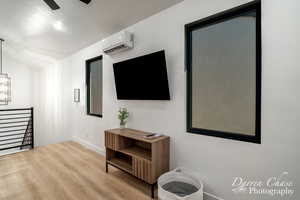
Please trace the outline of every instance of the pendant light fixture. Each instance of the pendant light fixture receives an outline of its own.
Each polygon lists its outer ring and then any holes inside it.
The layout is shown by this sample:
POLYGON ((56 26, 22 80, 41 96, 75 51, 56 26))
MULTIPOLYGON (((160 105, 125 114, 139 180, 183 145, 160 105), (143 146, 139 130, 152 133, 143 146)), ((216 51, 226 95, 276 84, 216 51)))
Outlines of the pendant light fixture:
POLYGON ((8 101, 9 103, 11 100, 11 78, 7 76, 9 75, 4 73, 2 71, 2 63, 3 65, 2 59, 3 53, 2 44, 4 41, 4 40, 0 38, 1 45, 1 49, 0 66, 0 105, 8 105, 8 101))

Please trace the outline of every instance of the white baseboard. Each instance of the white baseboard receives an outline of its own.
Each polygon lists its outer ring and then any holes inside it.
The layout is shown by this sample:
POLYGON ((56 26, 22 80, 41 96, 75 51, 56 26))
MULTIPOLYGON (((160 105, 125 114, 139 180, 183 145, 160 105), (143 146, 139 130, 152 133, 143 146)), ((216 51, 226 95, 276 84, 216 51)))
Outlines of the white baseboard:
POLYGON ((87 148, 96 152, 104 156, 106 155, 105 150, 102 148, 90 143, 90 142, 87 141, 75 136, 74 137, 73 135, 72 140, 82 145, 87 148))

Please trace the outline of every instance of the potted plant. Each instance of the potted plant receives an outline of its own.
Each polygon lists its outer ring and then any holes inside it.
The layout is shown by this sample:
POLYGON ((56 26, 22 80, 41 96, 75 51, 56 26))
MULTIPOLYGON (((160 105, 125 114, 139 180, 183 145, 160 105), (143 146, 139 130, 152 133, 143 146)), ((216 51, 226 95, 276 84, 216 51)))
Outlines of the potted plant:
POLYGON ((128 113, 127 108, 120 108, 119 111, 118 117, 120 121, 120 128, 125 128, 126 126, 127 120, 129 116, 129 111, 128 113))

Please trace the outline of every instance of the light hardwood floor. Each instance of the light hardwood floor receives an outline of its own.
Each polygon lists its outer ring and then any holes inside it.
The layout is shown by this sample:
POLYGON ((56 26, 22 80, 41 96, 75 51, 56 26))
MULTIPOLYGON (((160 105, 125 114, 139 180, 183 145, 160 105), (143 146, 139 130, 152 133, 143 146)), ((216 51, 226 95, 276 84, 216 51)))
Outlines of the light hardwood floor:
POLYGON ((74 142, 65 142, 36 148, 33 150, 0 157, 0 199, 3 200, 145 200, 150 200, 150 189, 148 185, 137 179, 125 173, 111 167, 108 174, 105 173, 105 157, 85 148, 79 144, 74 142))

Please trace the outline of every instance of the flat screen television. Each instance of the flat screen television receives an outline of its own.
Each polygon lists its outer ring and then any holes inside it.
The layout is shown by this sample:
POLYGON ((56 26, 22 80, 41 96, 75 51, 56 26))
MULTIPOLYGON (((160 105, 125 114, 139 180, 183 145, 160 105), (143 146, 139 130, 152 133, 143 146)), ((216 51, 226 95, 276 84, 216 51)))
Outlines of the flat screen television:
POLYGON ((168 81, 166 64, 165 53, 164 51, 160 51, 154 53, 131 59, 113 64, 114 75, 115 79, 117 98, 120 100, 170 100, 170 97, 168 81))

